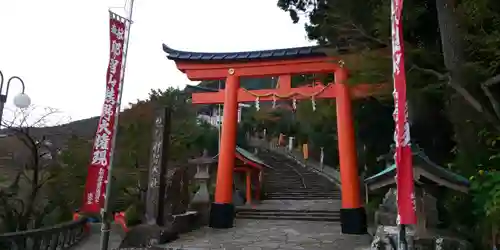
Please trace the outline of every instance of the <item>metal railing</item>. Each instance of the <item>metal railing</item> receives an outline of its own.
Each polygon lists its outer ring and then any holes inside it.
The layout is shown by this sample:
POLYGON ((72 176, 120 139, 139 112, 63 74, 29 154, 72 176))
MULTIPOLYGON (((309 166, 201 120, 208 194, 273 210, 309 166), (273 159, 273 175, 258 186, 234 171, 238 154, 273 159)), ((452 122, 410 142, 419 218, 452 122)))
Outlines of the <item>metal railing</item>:
POLYGON ((62 250, 69 249, 77 244, 87 236, 88 232, 85 227, 87 222, 85 217, 81 219, 49 227, 25 231, 8 233, 0 235, 0 249, 19 250, 62 250))

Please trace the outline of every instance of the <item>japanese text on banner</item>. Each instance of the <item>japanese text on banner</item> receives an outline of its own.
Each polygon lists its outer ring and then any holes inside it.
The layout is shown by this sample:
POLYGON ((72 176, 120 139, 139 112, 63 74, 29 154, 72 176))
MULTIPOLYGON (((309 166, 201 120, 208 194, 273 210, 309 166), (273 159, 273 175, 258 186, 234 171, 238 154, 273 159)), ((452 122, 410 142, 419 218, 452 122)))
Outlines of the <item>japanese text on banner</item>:
POLYGON ((404 52, 401 19, 402 14, 403 0, 392 0, 391 4, 392 16, 392 42, 393 64, 394 95, 395 107, 393 116, 395 121, 395 140, 396 146, 395 157, 395 161, 397 169, 397 195, 398 217, 398 223, 407 225, 416 224, 415 200, 414 189, 412 159, 412 155, 410 141, 410 129, 408 119, 408 114, 406 92, 406 77, 404 63, 404 52))
POLYGON ((115 126, 116 118, 115 113, 118 109, 119 99, 120 84, 122 84, 122 66, 125 30, 126 26, 125 22, 116 19, 111 14, 110 21, 110 56, 107 74, 105 98, 101 115, 98 125, 91 153, 91 160, 88 168, 88 172, 85 189, 84 200, 82 211, 86 212, 97 213, 103 207, 106 196, 105 192, 108 178, 110 160, 113 153, 112 143, 114 136, 116 136, 115 126))

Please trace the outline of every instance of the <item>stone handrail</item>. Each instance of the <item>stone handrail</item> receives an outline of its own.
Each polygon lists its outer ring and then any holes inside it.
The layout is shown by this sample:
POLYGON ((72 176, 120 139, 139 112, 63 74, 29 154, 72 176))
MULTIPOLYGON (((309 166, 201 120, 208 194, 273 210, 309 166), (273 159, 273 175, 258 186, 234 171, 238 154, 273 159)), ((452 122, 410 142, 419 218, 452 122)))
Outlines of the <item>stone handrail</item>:
POLYGON ((255 138, 251 138, 249 141, 251 146, 256 147, 262 148, 285 156, 288 158, 292 159, 302 166, 310 169, 322 175, 339 186, 340 186, 340 174, 338 170, 332 167, 325 164, 321 164, 317 162, 312 159, 305 161, 300 153, 288 150, 286 147, 281 147, 265 140, 255 138))
POLYGON ((55 226, 31 230, 25 231, 0 234, 0 249, 21 250, 62 250, 69 249, 77 244, 87 236, 88 230, 85 229, 86 225, 86 218, 80 218, 79 220, 63 223, 55 226))

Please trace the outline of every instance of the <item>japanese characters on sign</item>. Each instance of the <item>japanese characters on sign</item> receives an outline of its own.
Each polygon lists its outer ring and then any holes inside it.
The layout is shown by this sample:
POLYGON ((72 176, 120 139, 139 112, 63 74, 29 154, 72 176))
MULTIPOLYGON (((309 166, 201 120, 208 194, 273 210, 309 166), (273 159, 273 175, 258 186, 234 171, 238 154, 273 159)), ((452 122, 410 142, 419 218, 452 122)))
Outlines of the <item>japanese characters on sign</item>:
POLYGON ((158 205, 163 194, 160 194, 160 184, 162 176, 162 162, 164 146, 164 140, 165 136, 169 136, 164 134, 165 124, 165 115, 161 113, 157 115, 157 116, 153 125, 154 126, 153 130, 151 150, 150 163, 148 183, 148 187, 146 197, 146 217, 149 222, 153 224, 153 220, 157 218, 158 214, 158 205))
POLYGON ((105 192, 108 178, 110 160, 113 153, 113 147, 112 142, 116 133, 115 129, 116 113, 119 109, 119 99, 122 81, 122 63, 124 56, 124 45, 126 24, 124 20, 120 20, 111 13, 110 20, 110 57, 108 67, 106 82, 105 98, 101 116, 98 125, 91 153, 91 159, 88 171, 85 190, 85 202, 82 210, 86 212, 99 212, 103 205, 106 196, 105 192))
POLYGON ((162 135, 163 129, 162 118, 158 117, 156 120, 154 134, 153 143, 151 151, 151 161, 149 185, 150 188, 157 188, 159 185, 160 170, 161 158, 163 139, 163 133, 162 135))
POLYGON ((398 224, 410 225, 417 223, 416 215, 412 160, 412 156, 410 140, 410 126, 408 120, 408 111, 406 93, 406 77, 404 63, 404 52, 401 17, 402 17, 403 0, 391 0, 392 22, 392 42, 393 64, 394 95, 395 107, 393 115, 395 123, 395 132, 394 136, 396 147, 395 156, 395 160, 397 171, 397 199, 398 215, 397 220, 398 224))

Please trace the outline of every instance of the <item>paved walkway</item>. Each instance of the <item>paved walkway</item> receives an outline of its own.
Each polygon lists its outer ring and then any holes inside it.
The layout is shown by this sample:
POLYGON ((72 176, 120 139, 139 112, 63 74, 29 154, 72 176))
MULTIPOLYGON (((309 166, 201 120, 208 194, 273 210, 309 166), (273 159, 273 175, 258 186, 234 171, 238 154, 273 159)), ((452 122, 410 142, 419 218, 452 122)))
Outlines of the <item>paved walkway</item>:
MULTIPOLYGON (((229 250, 286 249, 294 249, 319 250, 323 249, 336 250, 346 250, 359 249, 370 245, 370 236, 341 235, 340 223, 334 222, 294 221, 290 220, 258 220, 236 219, 234 228, 228 229, 214 229, 206 227, 181 235, 179 239, 171 243, 160 246, 166 249, 200 250, 219 249, 229 250)), ((300 200, 296 201, 286 200, 268 200, 259 205, 243 206, 247 208, 252 207, 262 209, 303 210, 338 210, 339 200, 300 200)), ((93 235, 73 249, 79 250, 99 250, 100 231, 95 224, 93 235)), ((121 241, 121 237, 116 233, 111 233, 109 250, 117 249, 121 241)))
POLYGON ((247 205, 237 207, 239 208, 255 208, 267 210, 267 209, 272 210, 299 210, 297 211, 304 210, 315 211, 319 210, 324 211, 324 210, 335 211, 339 211, 341 204, 341 200, 264 200, 261 204, 255 205, 247 205))
POLYGON ((182 235, 180 239, 172 243, 161 246, 167 249, 190 249, 194 250, 205 249, 243 250, 272 249, 296 249, 319 250, 323 249, 336 250, 350 250, 369 245, 370 238, 366 236, 358 236, 342 235, 339 223, 327 222, 291 221, 269 220, 249 220, 237 219, 234 228, 224 230, 218 229, 212 229, 207 227, 182 235))
MULTIPOLYGON (((366 235, 358 236, 341 234, 340 224, 336 218, 341 206, 341 201, 337 198, 331 198, 325 195, 322 199, 312 200, 298 199, 301 195, 306 196, 306 191, 339 192, 336 188, 329 187, 333 183, 320 183, 321 176, 315 176, 299 166, 290 167, 294 162, 275 155, 271 155, 266 158, 272 158, 275 162, 274 166, 276 171, 267 173, 265 178, 268 190, 273 187, 273 193, 280 193, 280 196, 264 201, 260 204, 239 207, 249 210, 258 215, 259 219, 251 219, 250 215, 245 220, 243 215, 239 214, 240 218, 235 220, 235 227, 228 229, 214 229, 206 227, 181 235, 179 239, 173 242, 160 246, 165 249, 201 250, 220 249, 228 250, 287 249, 291 250, 295 249, 318 250, 326 249, 331 250, 343 250, 366 249, 370 244, 370 236, 366 235), (286 219, 297 219, 295 220, 285 220, 277 214, 287 214, 286 219), (320 216, 319 220, 313 221, 312 216, 320 216), (332 220, 326 221, 330 216, 332 220), (274 211, 278 211, 273 215, 274 211)), ((99 243, 99 233, 93 235, 89 240, 76 250, 91 250, 98 249, 99 243)), ((120 242, 119 235, 113 234, 111 240, 110 249, 116 249, 120 242)), ((268 195, 274 194, 268 191, 268 195)))
MULTIPOLYGON (((181 235, 179 239, 171 243, 161 246, 166 249, 190 249, 194 250, 209 249, 242 250, 271 249, 296 249, 319 250, 323 249, 336 250, 349 250, 356 249, 360 247, 369 246, 371 238, 367 235, 360 236, 342 235, 339 222, 325 222, 303 221, 281 220, 258 220, 236 219, 235 227, 228 229, 214 229, 207 227, 202 228, 186 234, 181 235)), ((261 209, 304 210, 338 210, 340 201, 336 200, 302 200, 298 201, 286 200, 268 200, 259 205, 249 206, 261 209)))
MULTIPOLYGON (((100 225, 98 224, 95 224, 91 225, 91 233, 89 237, 73 248, 75 250, 96 250, 100 249, 100 225)), ((114 225, 112 227, 112 232, 110 236, 109 246, 109 250, 113 250, 118 249, 122 239, 118 232, 118 226, 114 225)))

